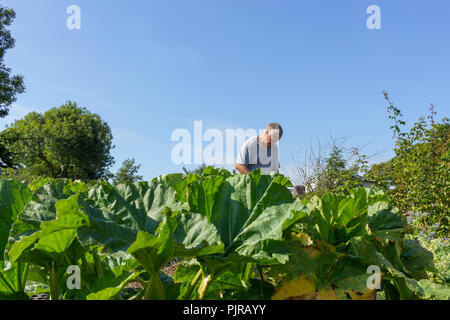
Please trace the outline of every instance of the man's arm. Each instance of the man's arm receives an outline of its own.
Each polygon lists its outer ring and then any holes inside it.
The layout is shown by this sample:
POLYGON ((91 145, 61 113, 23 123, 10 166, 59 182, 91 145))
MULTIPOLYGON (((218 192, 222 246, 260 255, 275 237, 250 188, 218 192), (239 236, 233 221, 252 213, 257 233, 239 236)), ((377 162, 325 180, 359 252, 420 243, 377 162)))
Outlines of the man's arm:
POLYGON ((235 165, 236 171, 237 169, 239 173, 244 174, 248 174, 250 172, 249 168, 245 165, 244 164, 236 163, 235 165))
POLYGON ((279 153, 278 146, 275 144, 272 149, 273 154, 272 152, 273 157, 272 162, 272 170, 278 174, 281 166, 279 162, 279 153))
POLYGON ((247 174, 251 171, 250 170, 248 166, 249 162, 249 153, 247 147, 247 143, 245 143, 241 148, 236 161, 235 164, 235 168, 239 173, 243 174, 247 174))

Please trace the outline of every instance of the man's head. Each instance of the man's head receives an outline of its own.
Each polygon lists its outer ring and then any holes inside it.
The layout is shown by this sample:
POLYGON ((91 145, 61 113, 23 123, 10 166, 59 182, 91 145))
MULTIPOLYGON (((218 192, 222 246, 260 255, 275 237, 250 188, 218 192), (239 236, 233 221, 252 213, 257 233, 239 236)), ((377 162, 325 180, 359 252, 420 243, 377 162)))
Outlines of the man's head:
POLYGON ((283 134, 283 130, 279 123, 271 123, 267 125, 267 126, 264 133, 264 142, 269 146, 278 142, 281 138, 283 134))

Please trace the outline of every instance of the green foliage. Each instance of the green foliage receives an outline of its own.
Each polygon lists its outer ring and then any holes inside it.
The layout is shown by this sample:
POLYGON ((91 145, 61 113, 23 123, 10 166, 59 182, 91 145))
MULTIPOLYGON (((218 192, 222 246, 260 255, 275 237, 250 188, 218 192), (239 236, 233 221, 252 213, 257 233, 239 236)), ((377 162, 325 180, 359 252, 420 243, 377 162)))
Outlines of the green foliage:
POLYGON ((424 235, 420 235, 417 239, 419 240, 423 247, 433 253, 436 271, 429 273, 430 278, 435 282, 450 285, 450 242, 448 238, 441 239, 437 238, 432 239, 431 237, 424 235))
MULTIPOLYGON (((31 193, 25 185, 11 180, 0 180, 0 248, 0 252, 3 253, 5 249, 8 238, 9 231, 13 223, 16 221, 18 213, 22 211, 26 203, 30 201, 31 197, 31 193)), ((3 256, 0 256, 0 260, 3 260, 3 256)))
POLYGON ((372 182, 365 180, 365 175, 368 170, 368 156, 361 152, 362 148, 356 146, 349 148, 345 146, 345 139, 333 139, 328 143, 324 143, 319 140, 315 143, 311 143, 309 147, 305 152, 304 161, 295 163, 295 173, 297 181, 296 191, 299 197, 308 198, 315 195, 321 196, 327 193, 332 192, 338 194, 342 193, 348 195, 350 190, 356 187, 366 185, 372 182))
MULTIPOLYGON (((0 5, 0 118, 4 118, 8 115, 11 104, 16 101, 17 95, 25 91, 23 77, 18 75, 11 75, 11 69, 4 64, 4 58, 7 50, 11 49, 15 46, 15 41, 7 27, 11 25, 15 17, 15 13, 12 9, 6 8, 0 5)), ((10 154, 1 141, 0 142, 0 168, 14 167, 14 163, 10 154)))
POLYGON ((346 162, 343 157, 343 149, 335 144, 334 144, 330 153, 330 154, 326 160, 325 170, 319 174, 318 181, 318 186, 317 186, 319 190, 332 190, 338 187, 342 182, 341 176, 346 168, 346 162))
POLYGON ((359 149, 355 147, 351 149, 351 157, 355 159, 350 165, 349 162, 345 157, 346 153, 343 146, 334 141, 330 153, 325 159, 325 164, 323 168, 319 168, 311 179, 315 183, 314 192, 308 196, 312 196, 313 194, 322 195, 331 192, 338 194, 347 194, 348 196, 350 190, 361 185, 365 178, 359 174, 364 175, 367 171, 367 156, 360 153, 359 149))
POLYGON ((370 169, 368 173, 370 175, 372 175, 380 178, 385 180, 389 180, 390 179, 392 170, 390 161, 386 161, 388 162, 382 162, 377 164, 373 164, 370 169))
POLYGON ((22 120, 18 120, 0 134, 0 139, 11 153, 13 160, 20 167, 10 171, 6 173, 26 178, 39 177, 66 178, 88 180, 105 178, 108 174, 108 169, 114 161, 110 153, 112 146, 112 135, 109 126, 96 114, 92 114, 85 108, 78 108, 77 104, 70 101, 58 108, 52 108, 43 114, 34 112, 27 115, 22 120))
POLYGON ((330 193, 308 199, 293 199, 288 188, 290 181, 279 174, 264 175, 258 170, 246 175, 230 176, 229 172, 209 167, 200 174, 175 174, 158 177, 149 182, 122 183, 116 186, 100 181, 85 183, 61 179, 46 179, 26 185, 11 181, 0 181, 0 218, 3 222, 0 231, 5 260, 0 262, 0 299, 27 299, 36 292, 49 292, 51 300, 62 299, 215 299, 244 300, 279 298, 326 299, 374 299, 376 290, 365 287, 370 276, 366 269, 374 264, 381 269, 382 291, 387 299, 445 299, 449 285, 426 278, 435 271, 432 253, 422 247, 418 241, 405 238, 411 230, 406 220, 396 209, 391 207, 385 194, 362 188, 350 190, 348 196, 330 193), (68 289, 68 266, 80 267, 81 289, 68 289), (164 274, 165 266, 173 260, 180 261, 173 275, 164 274), (131 294, 127 286, 132 282, 138 282, 140 288, 131 294))
POLYGON ((117 185, 123 183, 132 183, 137 181, 142 180, 142 176, 137 174, 141 166, 140 164, 138 165, 135 164, 135 159, 133 158, 131 159, 127 159, 123 162, 121 167, 118 170, 116 174, 112 176, 112 179, 113 185, 117 185))
POLYGON ((321 197, 316 196, 311 199, 308 204, 308 208, 310 211, 310 222, 305 230, 309 234, 314 238, 323 240, 331 244, 338 244, 350 240, 353 236, 362 234, 365 230, 367 222, 368 210, 368 197, 364 188, 352 190, 349 197, 329 193, 321 197))
POLYGON ((5 146, 0 143, 0 171, 5 169, 6 168, 12 168, 15 166, 13 162, 11 153, 7 150, 5 146))
POLYGON ((428 300, 450 300, 450 288, 447 286, 425 279, 419 281, 419 284, 424 291, 424 298, 428 300))
POLYGON ((441 224, 437 234, 448 237, 450 231, 448 209, 450 205, 450 124, 446 117, 439 122, 434 121, 435 113, 433 105, 427 120, 420 118, 409 131, 405 132, 401 129, 405 122, 401 120, 402 116, 401 111, 393 105, 386 92, 385 97, 389 104, 388 108, 389 116, 393 121, 391 128, 394 132, 395 144, 395 157, 389 161, 387 181, 384 174, 378 176, 378 183, 392 199, 393 203, 404 212, 416 212, 421 213, 421 223, 426 227, 430 227, 435 224, 441 224))
POLYGON ((22 76, 16 75, 11 76, 11 69, 4 65, 4 59, 6 51, 14 47, 15 41, 7 27, 10 26, 15 18, 15 14, 14 10, 0 6, 0 119, 8 115, 9 109, 12 103, 16 101, 16 96, 21 93, 23 93, 25 89, 22 76))
POLYGON ((197 168, 190 170, 189 170, 184 167, 183 166, 183 170, 186 175, 193 174, 199 174, 199 175, 203 174, 204 169, 208 167, 206 164, 202 164, 197 168))
POLYGON ((30 201, 31 197, 31 193, 25 185, 14 181, 2 180, 0 183, 0 299, 22 299, 26 298, 25 292, 25 283, 28 266, 24 264, 19 263, 7 266, 3 254, 5 250, 8 239, 9 231, 12 225, 16 220, 18 215, 23 209, 26 203, 30 201))
POLYGON ((387 190, 390 188, 392 179, 393 179, 392 165, 391 161, 381 162, 382 163, 373 164, 368 172, 366 177, 374 182, 374 186, 383 190, 387 190))
MULTIPOLYGON (((231 174, 228 170, 224 169, 216 168, 212 166, 208 166, 205 164, 203 164, 198 167, 194 169, 190 170, 189 170, 184 167, 183 166, 183 171, 185 175, 195 174, 200 175, 218 175, 231 176, 231 174)), ((233 174, 236 174, 236 170, 233 170, 233 174)))
MULTIPOLYGON (((320 198, 316 196, 308 205, 308 215, 298 221, 297 229, 311 236, 308 244, 294 233, 289 242, 291 248, 292 256, 287 264, 274 267, 271 273, 284 275, 278 296, 288 289, 291 281, 299 281, 299 284, 308 285, 334 299, 356 298, 365 296, 374 297, 375 291, 366 287, 370 274, 366 269, 374 265, 379 267, 383 275, 381 278, 383 287, 393 288, 391 298, 404 299, 422 299, 425 293, 417 281, 427 278, 426 271, 433 270, 433 255, 416 241, 405 238, 410 231, 405 218, 391 208, 376 210, 382 207, 379 202, 384 202, 386 197, 361 188, 351 191, 348 197, 336 195, 330 193, 320 198)), ((299 287, 297 292, 289 292, 285 298, 308 294, 312 296, 313 292, 304 292, 299 287)))

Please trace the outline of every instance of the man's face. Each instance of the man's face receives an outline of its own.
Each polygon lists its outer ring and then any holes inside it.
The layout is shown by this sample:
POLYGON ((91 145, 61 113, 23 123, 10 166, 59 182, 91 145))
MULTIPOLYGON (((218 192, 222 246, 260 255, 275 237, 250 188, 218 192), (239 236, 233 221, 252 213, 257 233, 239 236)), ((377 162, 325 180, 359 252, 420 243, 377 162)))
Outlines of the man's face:
POLYGON ((265 133, 266 139, 266 143, 269 147, 270 146, 273 144, 275 144, 280 140, 279 135, 279 131, 277 130, 271 130, 270 133, 267 129, 265 133))

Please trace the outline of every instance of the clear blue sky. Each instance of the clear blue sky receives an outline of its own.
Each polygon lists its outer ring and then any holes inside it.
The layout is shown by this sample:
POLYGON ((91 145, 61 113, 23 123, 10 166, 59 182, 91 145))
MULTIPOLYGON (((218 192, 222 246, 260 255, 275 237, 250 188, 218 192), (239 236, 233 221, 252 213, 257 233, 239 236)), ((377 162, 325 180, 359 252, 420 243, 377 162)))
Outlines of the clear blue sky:
POLYGON ((116 169, 125 158, 133 157, 142 165, 141 172, 146 180, 163 173, 180 171, 182 167, 171 164, 170 153, 176 143, 170 141, 172 131, 178 128, 193 130, 193 120, 202 120, 205 128, 262 128, 269 122, 276 121, 282 123, 285 133, 280 145, 282 171, 289 173, 293 160, 305 147, 309 138, 348 137, 347 145, 371 143, 366 152, 384 151, 371 161, 387 160, 392 154, 393 144, 382 91, 387 90, 409 123, 426 114, 430 103, 436 104, 438 117, 450 116, 450 0, 421 1, 407 0, 351 0, 308 1, 288 0, 132 0, 127 1, 105 0, 1 0, 2 4, 15 9, 18 17, 12 27, 17 47, 7 53, 6 63, 14 72, 24 75, 27 89, 18 99, 9 117, 0 122, 2 126, 32 110, 43 111, 72 100, 98 114, 111 126, 114 136, 116 169), (366 27, 367 7, 373 3, 381 7, 381 30, 370 30, 366 27), (67 7, 76 3, 81 9, 81 30, 66 29, 67 7))

